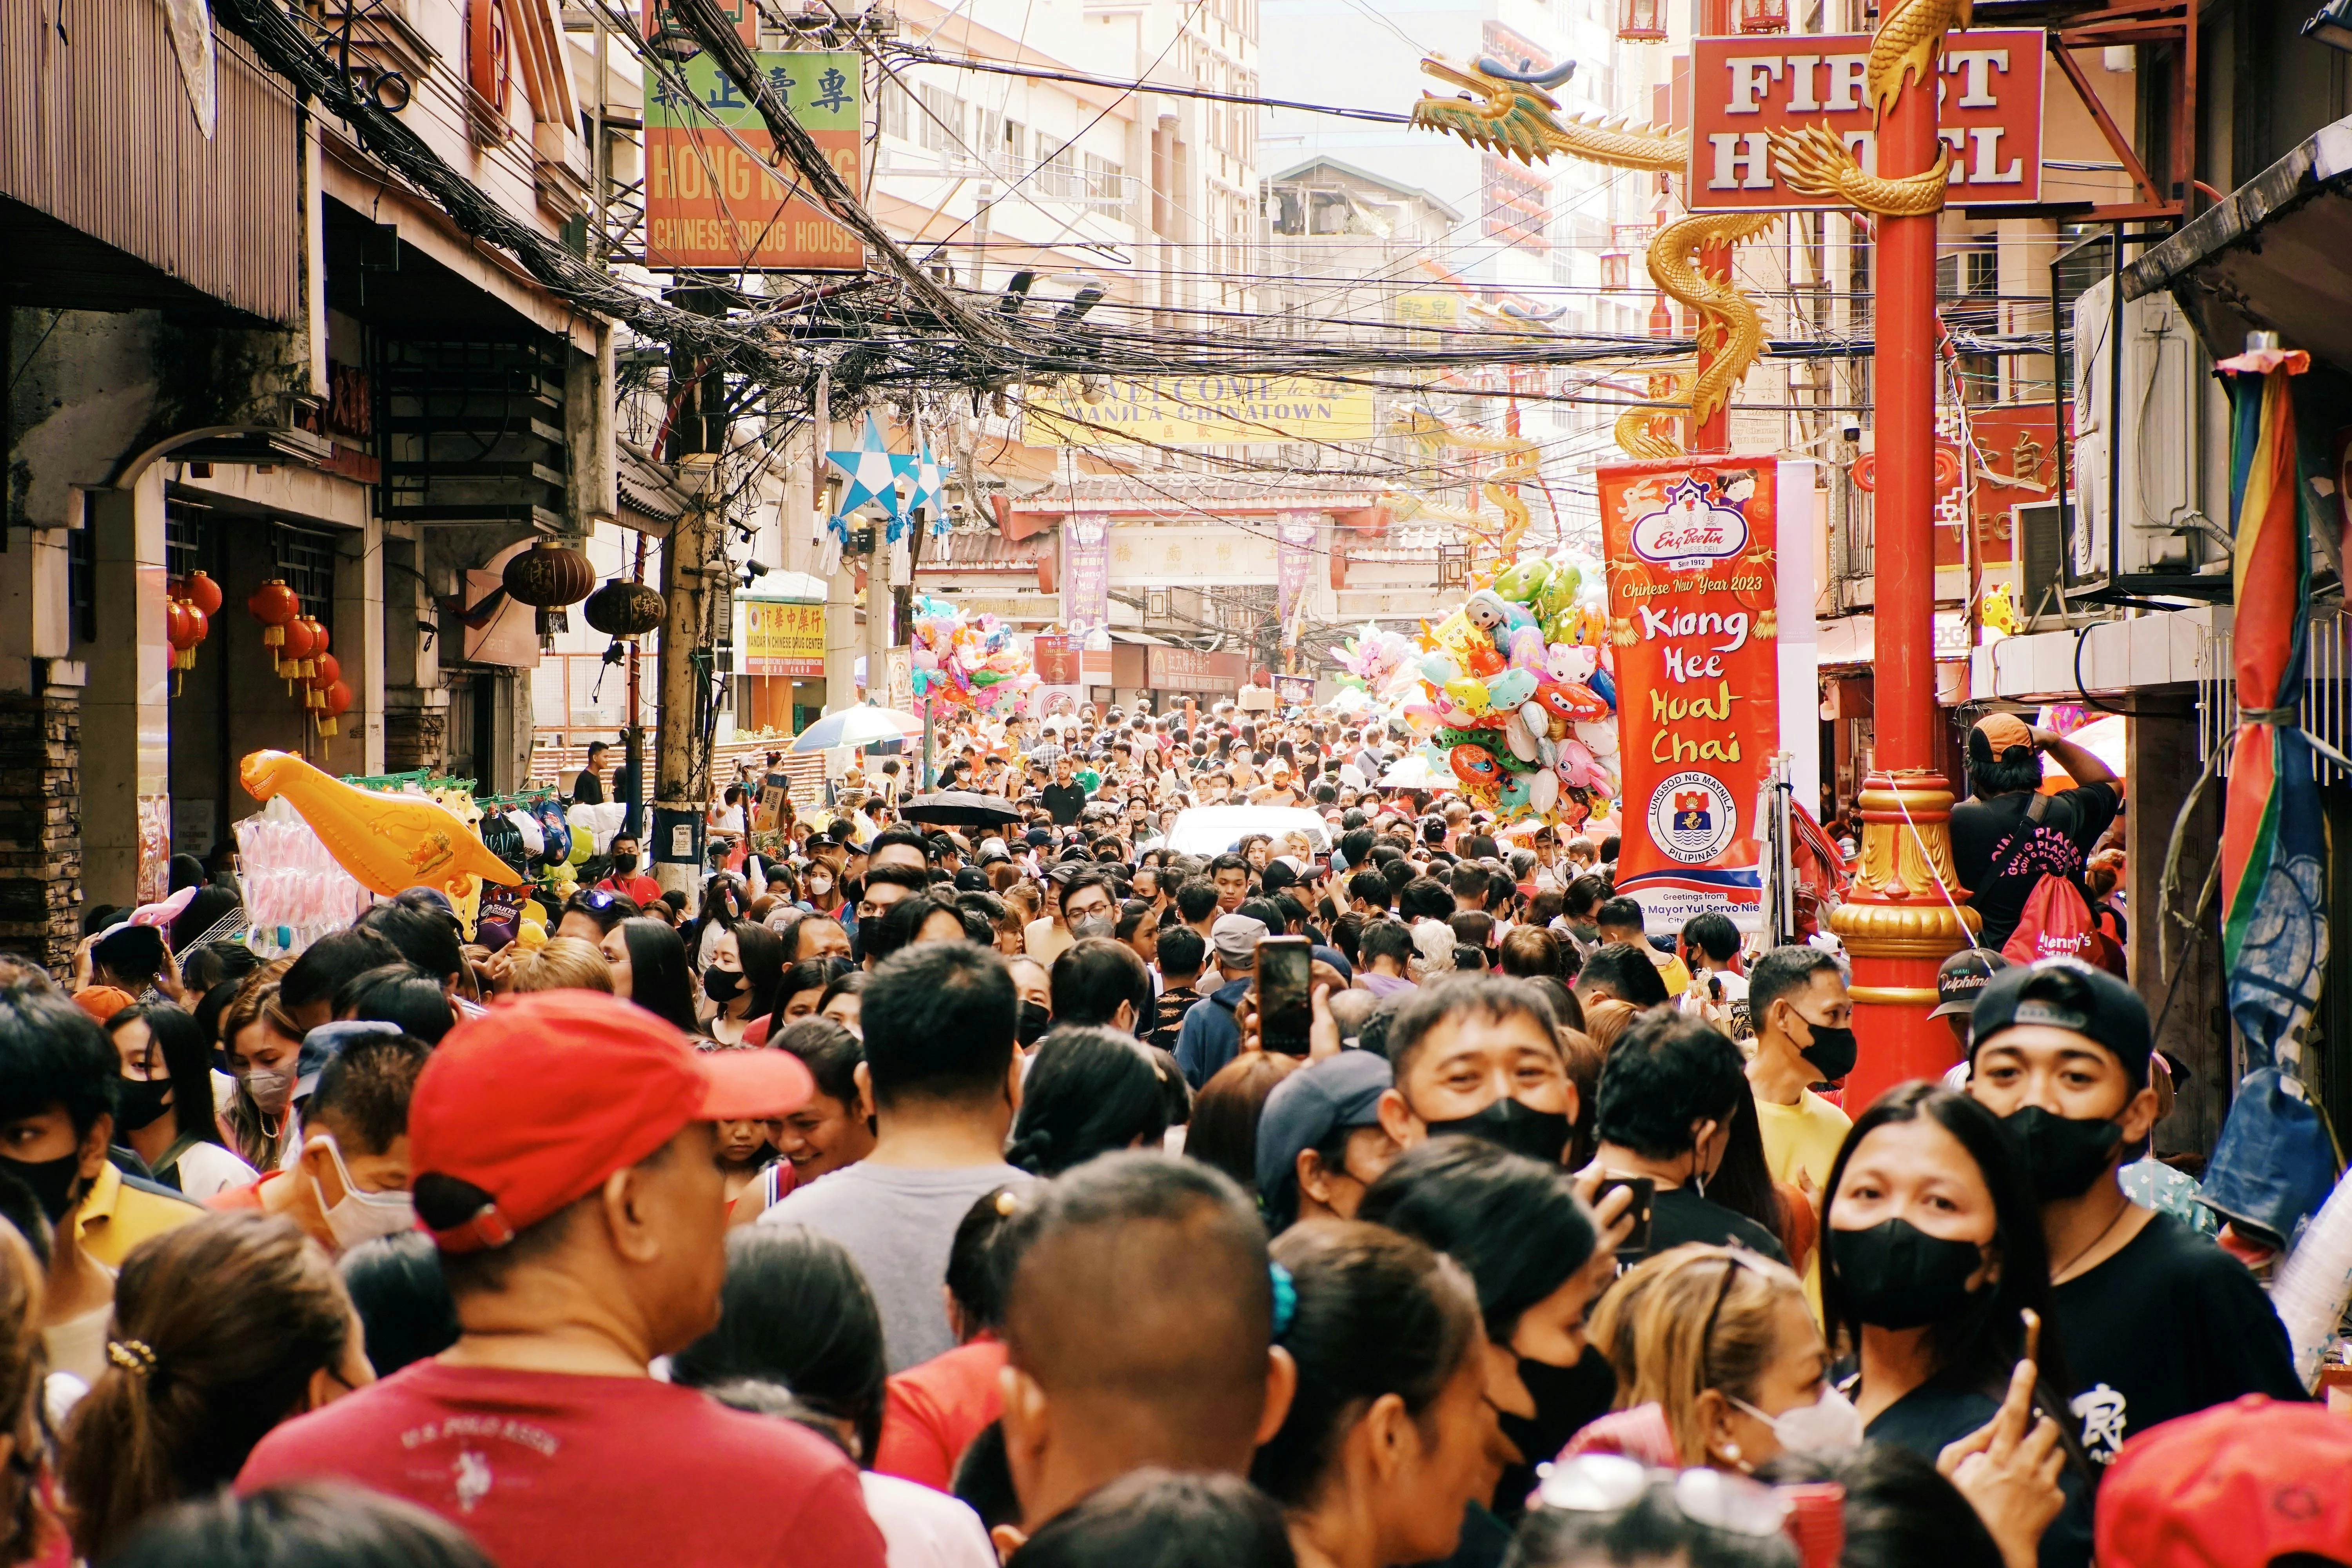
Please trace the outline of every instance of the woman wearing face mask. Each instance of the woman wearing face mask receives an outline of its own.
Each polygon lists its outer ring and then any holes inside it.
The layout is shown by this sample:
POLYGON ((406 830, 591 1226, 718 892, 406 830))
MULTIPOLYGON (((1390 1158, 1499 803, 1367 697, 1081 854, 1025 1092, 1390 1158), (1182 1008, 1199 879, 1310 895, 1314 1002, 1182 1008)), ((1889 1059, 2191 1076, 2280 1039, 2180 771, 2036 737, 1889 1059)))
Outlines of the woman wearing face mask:
POLYGON ((142 1244, 126 1258, 117 1284, 104 1372, 75 1407, 64 1436, 61 1468, 77 1553, 93 1560, 106 1558, 147 1515, 184 1497, 206 1495, 233 1479, 256 1444, 276 1426, 373 1382, 357 1314, 327 1257, 286 1220, 243 1214, 212 1214, 142 1244))
POLYGON ((1256 1453, 1249 1478, 1282 1507, 1300 1568, 1378 1568, 1444 1558, 1456 1550, 1465 1509, 1492 1485, 1491 1437, 1475 1296, 1459 1266, 1410 1237, 1359 1221, 1318 1220, 1295 1226, 1274 1244, 1271 1256, 1289 1278, 1289 1310, 1278 1287, 1274 1338, 1297 1365, 1297 1386, 1279 1429, 1256 1453))
POLYGON ((837 879, 831 867, 824 860, 812 860, 801 878, 802 908, 811 912, 839 920, 846 908, 837 879))
POLYGON ((1734 1247, 1685 1245, 1643 1261, 1609 1289, 1592 1316, 1591 1337, 1608 1354, 1616 1374, 1620 1406, 1655 1405, 1670 1435, 1679 1465, 1748 1472, 1784 1453, 1826 1456, 1859 1447, 1863 1440, 1862 1417, 1827 1379, 1828 1351, 1793 1271, 1752 1253, 1734 1247))
MULTIPOLYGON (((1821 1285, 1826 1317, 1857 1348, 1861 1376, 1850 1390, 1872 1442, 1894 1444, 1932 1459, 1990 1423, 2027 1349, 2026 1313, 2043 1321, 2049 1294, 2046 1247, 2023 1161, 1994 1115, 1971 1099, 1925 1082, 1889 1090, 1858 1118, 1841 1152, 1823 1195, 1821 1285)), ((2065 1403, 2052 1390, 2065 1385, 2060 1348, 2045 1330, 2038 1345, 2034 1441, 2050 1433, 2064 1448, 2065 1510, 2041 1540, 2042 1568, 2076 1568, 2088 1561, 2091 1521, 2087 1473, 2065 1430, 2065 1403)))
POLYGON ((257 1173, 222 1144, 214 1111, 210 1075, 210 1047, 200 1026, 186 1011, 169 1005, 124 1008, 104 1025, 121 1057, 123 1080, 118 1090, 116 1137, 137 1152, 154 1178, 199 1203, 223 1190, 254 1181, 257 1173), (188 1106, 192 1113, 183 1120, 180 1106, 188 1106))
MULTIPOLYGON (((1534 1467, 1550 1460, 1582 1425, 1609 1409, 1617 1385, 1606 1358, 1587 1343, 1584 1324, 1591 1302, 1612 1278, 1630 1194, 1615 1191, 1603 1201, 1599 1217, 1585 1199, 1600 1179, 1515 1154, 1482 1139, 1444 1137, 1397 1159, 1366 1189, 1357 1216, 1416 1237, 1461 1264, 1476 1287, 1485 1333, 1486 1393, 1507 1446, 1497 1456, 1502 1482, 1476 1500, 1504 1518, 1517 1518, 1534 1482, 1534 1467)), ((1498 1538, 1502 1528, 1481 1506, 1469 1527, 1480 1535, 1498 1538)))
POLYGON ((624 921, 604 935, 600 945, 607 962, 614 994, 656 1015, 686 1033, 698 1033, 692 983, 687 966, 684 944, 675 931, 658 920, 636 916, 624 921))
POLYGON ((713 1010, 705 1026, 705 1033, 722 1045, 740 1044, 751 1021, 772 1012, 775 991, 783 968, 782 939, 764 927, 740 921, 731 929, 722 931, 711 944, 711 960, 702 973, 702 992, 713 1010))
POLYGON ((291 1121, 290 1105, 303 1030, 278 1003, 278 969, 274 964, 250 975, 221 1015, 220 1036, 227 1065, 237 1083, 226 1112, 227 1128, 238 1156, 257 1171, 277 1170, 285 1156, 291 1121))

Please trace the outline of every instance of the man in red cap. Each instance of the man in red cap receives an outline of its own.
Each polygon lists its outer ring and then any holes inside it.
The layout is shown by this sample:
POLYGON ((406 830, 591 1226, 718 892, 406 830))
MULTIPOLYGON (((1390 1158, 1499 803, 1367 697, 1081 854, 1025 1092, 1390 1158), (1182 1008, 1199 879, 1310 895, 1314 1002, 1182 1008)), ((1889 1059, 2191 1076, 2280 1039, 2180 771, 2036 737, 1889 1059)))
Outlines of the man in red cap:
POLYGON ((1949 823, 1955 869, 1982 922, 1979 944, 1997 951, 2005 945, 2022 915, 2027 900, 2044 874, 2060 875, 2082 890, 2085 858, 2114 820, 2121 805, 2121 781, 2095 753, 2047 730, 2031 728, 2014 714, 1996 712, 1980 719, 1968 735, 1964 763, 1972 797, 1953 808, 1949 823), (2046 797, 2040 795, 2044 752, 2075 783, 2074 787, 2046 797))
POLYGON ((682 1348, 717 1325, 725 1266, 725 1205, 712 1122, 784 1116, 810 1099, 813 1080, 797 1058, 774 1050, 698 1054, 670 1026, 607 994, 565 990, 530 994, 459 1026, 440 1044, 415 1085, 409 1110, 415 1200, 422 1226, 435 1236, 463 1331, 456 1346, 274 1433, 254 1450, 237 1482, 243 1491, 312 1478, 343 1478, 429 1508, 471 1533, 501 1568, 789 1563, 794 1568, 883 1568, 883 1541, 865 1510, 856 1471, 835 1448, 794 1425, 732 1411, 647 1375, 652 1360, 682 1348))
POLYGON ((2105 1568, 2263 1568, 2352 1563, 2352 1489, 2345 1483, 2352 1466, 2352 1422, 2315 1405, 2282 1405, 2256 1394, 2167 1423, 2126 1443, 2098 1491, 2095 1560, 2105 1568))

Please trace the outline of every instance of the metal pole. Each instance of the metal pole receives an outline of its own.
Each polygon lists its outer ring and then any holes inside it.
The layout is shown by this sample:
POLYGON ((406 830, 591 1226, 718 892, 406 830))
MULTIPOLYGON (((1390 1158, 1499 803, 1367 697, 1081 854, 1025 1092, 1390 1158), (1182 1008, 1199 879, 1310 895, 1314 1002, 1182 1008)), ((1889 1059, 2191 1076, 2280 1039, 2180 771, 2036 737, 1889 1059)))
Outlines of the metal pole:
MULTIPOLYGON (((708 786, 704 740, 699 721, 709 696, 705 668, 709 637, 711 595, 725 592, 724 567, 713 570, 724 525, 709 494, 728 426, 723 374, 689 348, 672 352, 672 382, 693 381, 678 396, 678 416, 673 421, 670 456, 692 500, 664 543, 662 592, 664 598, 656 747, 656 776, 651 853, 654 877, 664 890, 684 892, 688 914, 698 907, 708 786)), ((724 297, 714 289, 680 289, 671 298, 681 308, 712 315, 724 313, 724 297)))

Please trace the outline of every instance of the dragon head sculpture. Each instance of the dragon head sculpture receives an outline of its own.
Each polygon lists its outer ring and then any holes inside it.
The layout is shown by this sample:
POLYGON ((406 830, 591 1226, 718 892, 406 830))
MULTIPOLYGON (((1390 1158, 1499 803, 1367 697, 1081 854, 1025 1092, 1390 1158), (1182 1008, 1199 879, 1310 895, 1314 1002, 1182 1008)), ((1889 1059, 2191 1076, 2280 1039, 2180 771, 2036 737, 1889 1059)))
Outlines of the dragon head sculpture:
POLYGON ((1625 123, 1563 116, 1559 100, 1549 90, 1568 79, 1575 68, 1573 60, 1540 72, 1482 57, 1466 69, 1437 56, 1423 59, 1423 72, 1466 91, 1449 97, 1426 92, 1413 106, 1410 121, 1416 127, 1457 135, 1475 146, 1531 163, 1559 154, 1618 167, 1668 172, 1682 170, 1687 160, 1687 138, 1625 123))

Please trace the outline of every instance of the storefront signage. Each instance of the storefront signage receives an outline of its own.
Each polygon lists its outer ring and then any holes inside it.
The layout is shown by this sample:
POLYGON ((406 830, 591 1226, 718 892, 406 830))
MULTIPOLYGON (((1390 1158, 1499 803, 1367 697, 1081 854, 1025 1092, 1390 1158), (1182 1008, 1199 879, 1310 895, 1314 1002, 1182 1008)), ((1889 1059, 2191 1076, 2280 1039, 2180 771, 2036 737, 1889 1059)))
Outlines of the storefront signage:
POLYGON ((1177 647, 1148 647, 1144 686, 1150 690, 1229 695, 1236 691, 1247 674, 1245 659, 1238 654, 1205 652, 1177 647))
MULTIPOLYGON (((758 111, 706 52, 669 67, 678 80, 650 79, 645 115, 646 268, 857 271, 864 267, 864 248, 857 237, 814 205, 792 167, 765 162, 774 142, 758 111)), ((863 189, 860 134, 861 58, 853 51, 761 51, 756 56, 761 70, 852 190, 863 189)))
POLYGON ((1721 458, 1612 465, 1598 469, 1619 715, 1622 822, 1617 890, 1640 901, 1654 931, 1676 931, 1691 917, 1708 910, 1752 918, 1759 898, 1758 802, 1779 744, 1777 471, 1773 458, 1721 458))
POLYGON ((825 606, 821 603, 793 603, 753 600, 738 600, 743 617, 742 634, 738 641, 743 674, 822 679, 824 673, 825 633, 825 606))
MULTIPOLYGON (((1789 187, 1772 153, 1769 133, 1824 125, 1841 137, 1865 173, 1876 173, 1876 118, 1864 94, 1870 36, 1766 36, 1701 37, 1693 44, 1694 123, 1686 200, 1693 211, 1846 207, 1843 198, 1804 196, 1789 187)), ((1950 149, 1948 202, 1969 207, 2040 203, 2045 45, 2042 30, 2022 28, 1972 30, 1949 38, 1942 51, 1939 134, 1950 149)))
POLYGON ((1309 378, 1239 375, 1177 376, 1146 382, 1058 383, 1048 390, 1028 394, 1020 440, 1032 447, 1091 447, 1126 443, 1181 445, 1253 442, 1360 440, 1378 436, 1371 388, 1309 378))

